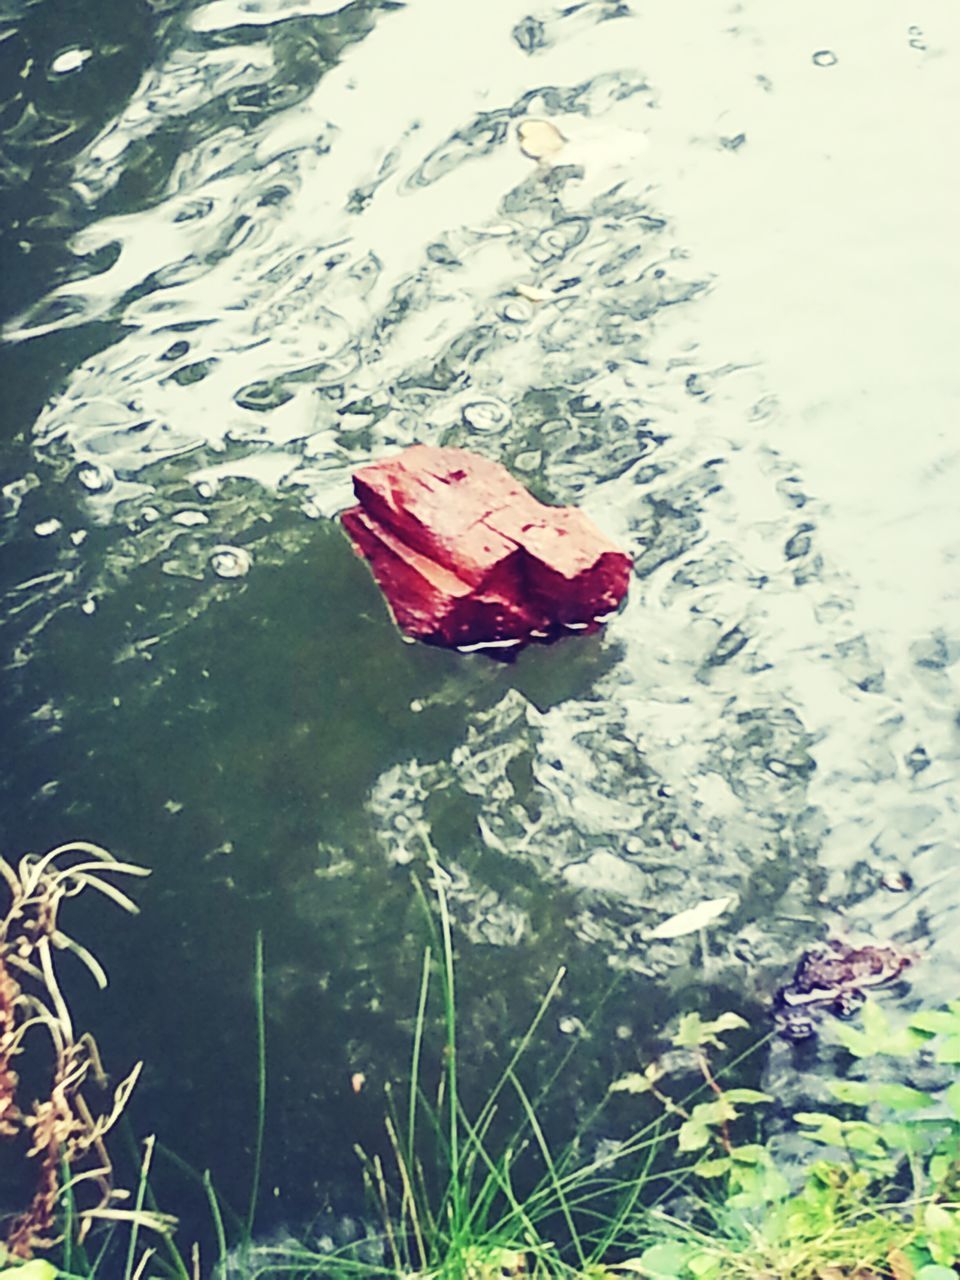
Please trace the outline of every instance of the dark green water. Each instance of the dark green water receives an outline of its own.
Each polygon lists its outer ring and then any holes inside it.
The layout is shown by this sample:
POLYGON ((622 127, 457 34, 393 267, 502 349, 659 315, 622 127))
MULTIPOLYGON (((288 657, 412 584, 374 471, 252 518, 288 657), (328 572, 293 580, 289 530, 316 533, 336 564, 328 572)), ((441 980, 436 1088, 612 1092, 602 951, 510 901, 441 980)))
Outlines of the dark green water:
MULTIPOLYGON (((353 1142, 382 1147, 383 1086, 405 1074, 425 924, 411 883, 432 848, 445 871, 458 934, 466 1089, 479 1096, 561 963, 570 974, 529 1069, 534 1078, 580 1034, 585 1065, 559 1090, 550 1122, 557 1137, 617 1072, 637 1066, 663 1024, 680 1009, 736 1007, 755 1020, 806 944, 826 935, 897 940, 923 957, 893 1003, 956 995, 958 687, 957 367, 946 335, 958 264, 939 141, 957 112, 957 16, 930 2, 905 18, 877 17, 870 5, 694 7, 696 20, 599 1, 534 13, 502 0, 458 11, 437 3, 0 3, 3 302, 0 569, 3 708, 0 831, 7 856, 82 837, 153 869, 137 921, 77 902, 73 927, 107 963, 112 985, 102 997, 77 972, 70 994, 118 1073, 139 1056, 147 1065, 130 1115, 243 1202, 249 1178, 255 1084, 251 971, 255 933, 265 934, 270 1076, 263 1224, 296 1224, 358 1197, 353 1142), (348 501, 353 467, 415 441, 465 445, 506 462, 543 497, 580 504, 637 559, 628 605, 603 635, 523 653, 513 666, 402 643, 333 517, 348 501), (717 896, 732 902, 709 939, 649 940, 666 916, 717 896), (548 167, 521 154, 515 128, 525 117, 552 119, 567 141, 548 167), (905 895, 886 888, 899 870, 913 877, 905 895), (603 991, 620 982, 587 1031, 603 991)), ((764 1068, 781 1097, 807 1087, 806 1064, 778 1045, 764 1068)), ((200 1212, 171 1184, 172 1208, 200 1212)))

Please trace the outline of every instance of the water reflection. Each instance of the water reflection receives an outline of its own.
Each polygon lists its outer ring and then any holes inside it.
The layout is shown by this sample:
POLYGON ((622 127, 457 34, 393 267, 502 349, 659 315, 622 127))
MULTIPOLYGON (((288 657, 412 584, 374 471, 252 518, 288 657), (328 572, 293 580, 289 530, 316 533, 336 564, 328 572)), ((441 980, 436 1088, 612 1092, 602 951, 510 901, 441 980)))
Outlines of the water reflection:
MULTIPOLYGON (((691 99, 663 96, 690 54, 665 21, 604 0, 518 19, 507 0, 478 8, 469 28, 435 2, 155 4, 154 54, 136 89, 70 166, 71 266, 5 332, 31 390, 12 400, 10 478, 3 481, 2 584, 7 739, 3 742, 5 843, 14 850, 83 835, 155 868, 141 924, 97 949, 113 957, 115 1024, 102 1040, 149 1061, 139 1104, 152 1123, 241 1195, 242 1140, 252 1104, 248 966, 253 932, 266 929, 272 1066, 269 1177, 281 1189, 282 1214, 309 1213, 317 1198, 347 1179, 355 1137, 380 1142, 380 1086, 403 1071, 424 924, 409 881, 435 853, 462 941, 467 1075, 480 1081, 560 964, 572 969, 549 1045, 587 1025, 612 971, 619 976, 590 1068, 600 1089, 620 1064, 634 1065, 652 1028, 678 1008, 708 1002, 760 1003, 789 970, 796 952, 828 929, 896 938, 936 959, 915 969, 929 998, 954 994, 958 637, 934 611, 884 621, 866 612, 843 519, 819 494, 802 419, 785 404, 755 350, 715 321, 728 285, 691 242, 686 163, 711 192, 735 190, 734 171, 772 185, 804 157, 786 144, 782 169, 754 141, 775 85, 758 53, 735 106, 688 129, 691 99), (579 504, 636 558, 626 609, 602 635, 523 653, 514 667, 402 644, 333 520, 359 463, 417 441, 465 446, 508 463, 542 498, 579 504), (731 897, 733 910, 701 938, 649 939, 664 918, 708 898, 731 897), (358 1070, 371 1086, 354 1099, 348 1080, 358 1070)), ((768 40, 708 23, 697 48, 740 70, 747 49, 801 49, 805 75, 813 34, 768 40)), ((881 509, 886 499, 850 467, 857 500, 881 509)), ((861 124, 836 119, 841 152, 856 150, 861 124)), ((736 235, 775 234, 738 209, 736 235)), ((954 531, 924 525, 928 545, 949 550, 954 531)), ((98 63, 74 61, 65 83, 82 83, 98 63)), ((757 302, 790 284, 753 282, 757 302)))

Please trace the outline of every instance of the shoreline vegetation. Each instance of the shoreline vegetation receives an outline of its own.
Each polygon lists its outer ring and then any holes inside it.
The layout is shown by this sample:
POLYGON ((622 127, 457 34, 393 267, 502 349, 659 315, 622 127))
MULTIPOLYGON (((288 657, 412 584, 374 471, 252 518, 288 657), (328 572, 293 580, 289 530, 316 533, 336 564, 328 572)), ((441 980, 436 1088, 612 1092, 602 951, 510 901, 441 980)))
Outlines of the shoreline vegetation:
POLYGON ((666 1052, 641 1070, 612 1080, 565 1145, 554 1150, 542 1122, 551 1088, 574 1063, 574 1045, 535 1089, 525 1082, 524 1059, 565 978, 560 969, 480 1107, 469 1112, 461 1093, 454 930, 439 864, 428 863, 426 884, 412 880, 431 925, 420 973, 406 1095, 384 1094, 388 1157, 356 1151, 368 1207, 366 1228, 356 1224, 347 1241, 259 1243, 255 1234, 267 1090, 262 938, 255 948, 253 1066, 258 1080, 249 1204, 241 1214, 221 1204, 208 1172, 180 1170, 202 1186, 211 1213, 213 1252, 178 1239, 176 1220, 156 1206, 149 1184, 155 1154, 165 1152, 151 1135, 139 1147, 139 1173, 130 1189, 118 1185, 108 1146, 122 1126, 141 1063, 111 1090, 93 1036, 76 1030, 54 965, 57 952, 69 950, 104 988, 107 977, 95 955, 60 928, 64 900, 90 890, 135 913, 136 904, 115 882, 149 873, 89 843, 77 842, 0 866, 7 899, 0 899, 0 1144, 23 1165, 29 1199, 0 1225, 0 1280, 524 1280, 616 1280, 634 1276, 663 1280, 951 1280, 960 1265, 960 999, 894 1026, 875 1000, 835 1029, 845 1052, 840 1077, 826 1081, 824 1110, 794 1113, 788 1125, 809 1153, 802 1168, 782 1169, 763 1122, 775 1099, 743 1084, 745 1062, 767 1042, 747 1044, 748 1023, 732 1011, 707 1021, 690 1011, 665 1033, 666 1052), (590 1142, 587 1135, 606 1108, 636 1108, 637 1127, 616 1141, 590 1142))

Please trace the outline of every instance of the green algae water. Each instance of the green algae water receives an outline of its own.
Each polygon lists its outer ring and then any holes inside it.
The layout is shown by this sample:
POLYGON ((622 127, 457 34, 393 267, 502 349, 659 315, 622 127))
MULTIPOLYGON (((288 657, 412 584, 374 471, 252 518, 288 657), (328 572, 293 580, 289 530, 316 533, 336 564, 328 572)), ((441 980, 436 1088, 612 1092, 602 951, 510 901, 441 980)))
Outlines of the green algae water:
MULTIPOLYGON (((112 986, 99 996, 80 969, 64 973, 80 1025, 91 1027, 116 1075, 146 1059, 130 1117, 244 1205, 252 1169, 256 1052, 251 984, 255 935, 264 934, 269 1086, 261 1225, 278 1230, 360 1202, 354 1143, 383 1150, 384 1086, 405 1080, 426 922, 410 879, 441 867, 458 941, 462 1074, 477 1095, 515 1043, 560 964, 569 971, 532 1071, 582 1037, 587 1064, 546 1115, 559 1138, 619 1071, 635 1069, 663 1024, 680 1010, 736 1008, 764 1027, 764 1008, 808 944, 827 936, 898 942, 918 959, 888 1001, 905 1008, 957 995, 960 544, 954 308, 960 277, 948 143, 960 123, 960 13, 946 2, 646 5, 599 0, 531 9, 512 1, 161 0, 0 0, 1 270, 0 596, 2 849, 8 857, 82 837, 152 869, 135 922, 77 902, 73 928, 107 964, 112 986), (542 499, 579 505, 636 560, 629 600, 603 634, 525 651, 513 665, 404 643, 337 524, 357 466, 416 442, 464 446, 505 463, 542 499), (730 903, 707 937, 651 938, 667 916, 718 897, 730 903), (538 161, 518 146, 519 123, 549 121, 561 144, 538 161)), ((788 1104, 805 1082, 811 1056, 778 1042, 763 1062, 767 1086, 788 1104)), ((205 1211, 172 1181, 164 1205, 196 1222, 205 1211)))

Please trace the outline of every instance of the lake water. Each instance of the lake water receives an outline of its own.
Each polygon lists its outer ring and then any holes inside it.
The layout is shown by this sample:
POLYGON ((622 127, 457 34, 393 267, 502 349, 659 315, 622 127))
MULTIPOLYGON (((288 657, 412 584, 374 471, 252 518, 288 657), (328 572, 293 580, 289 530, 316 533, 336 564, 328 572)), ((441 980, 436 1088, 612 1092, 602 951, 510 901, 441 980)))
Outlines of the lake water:
MULTIPOLYGON (((891 1009, 949 997, 960 989, 958 830, 960 751, 960 364, 954 351, 960 266, 951 143, 960 124, 960 9, 945 0, 649 5, 596 0, 564 5, 320 0, 0 0, 3 347, 1 423, 2 848, 7 856, 82 837, 153 869, 136 922, 78 901, 72 921, 112 974, 104 996, 78 970, 66 984, 114 1070, 147 1059, 131 1116, 242 1202, 249 1179, 256 1074, 251 985, 255 933, 264 931, 270 1077, 263 1223, 297 1223, 358 1196, 354 1141, 382 1147, 383 1085, 404 1080, 425 924, 411 881, 433 853, 445 872, 457 932, 465 1078, 478 1095, 562 963, 570 971, 539 1048, 546 1058, 583 1036, 588 1067, 556 1101, 556 1131, 619 1071, 634 1067, 678 1010, 735 1007, 756 1021, 807 945, 828 936, 896 942, 918 956, 891 1009), (581 505, 637 562, 629 600, 602 635, 526 650, 513 665, 403 643, 336 522, 358 465, 415 442, 462 445, 504 462, 542 498, 581 505), (666 916, 719 896, 732 902, 708 938, 649 939, 666 916), (549 120, 563 141, 542 163, 520 150, 517 125, 549 120)), ((781 1043, 763 1069, 785 1099, 804 1065, 781 1043)))

